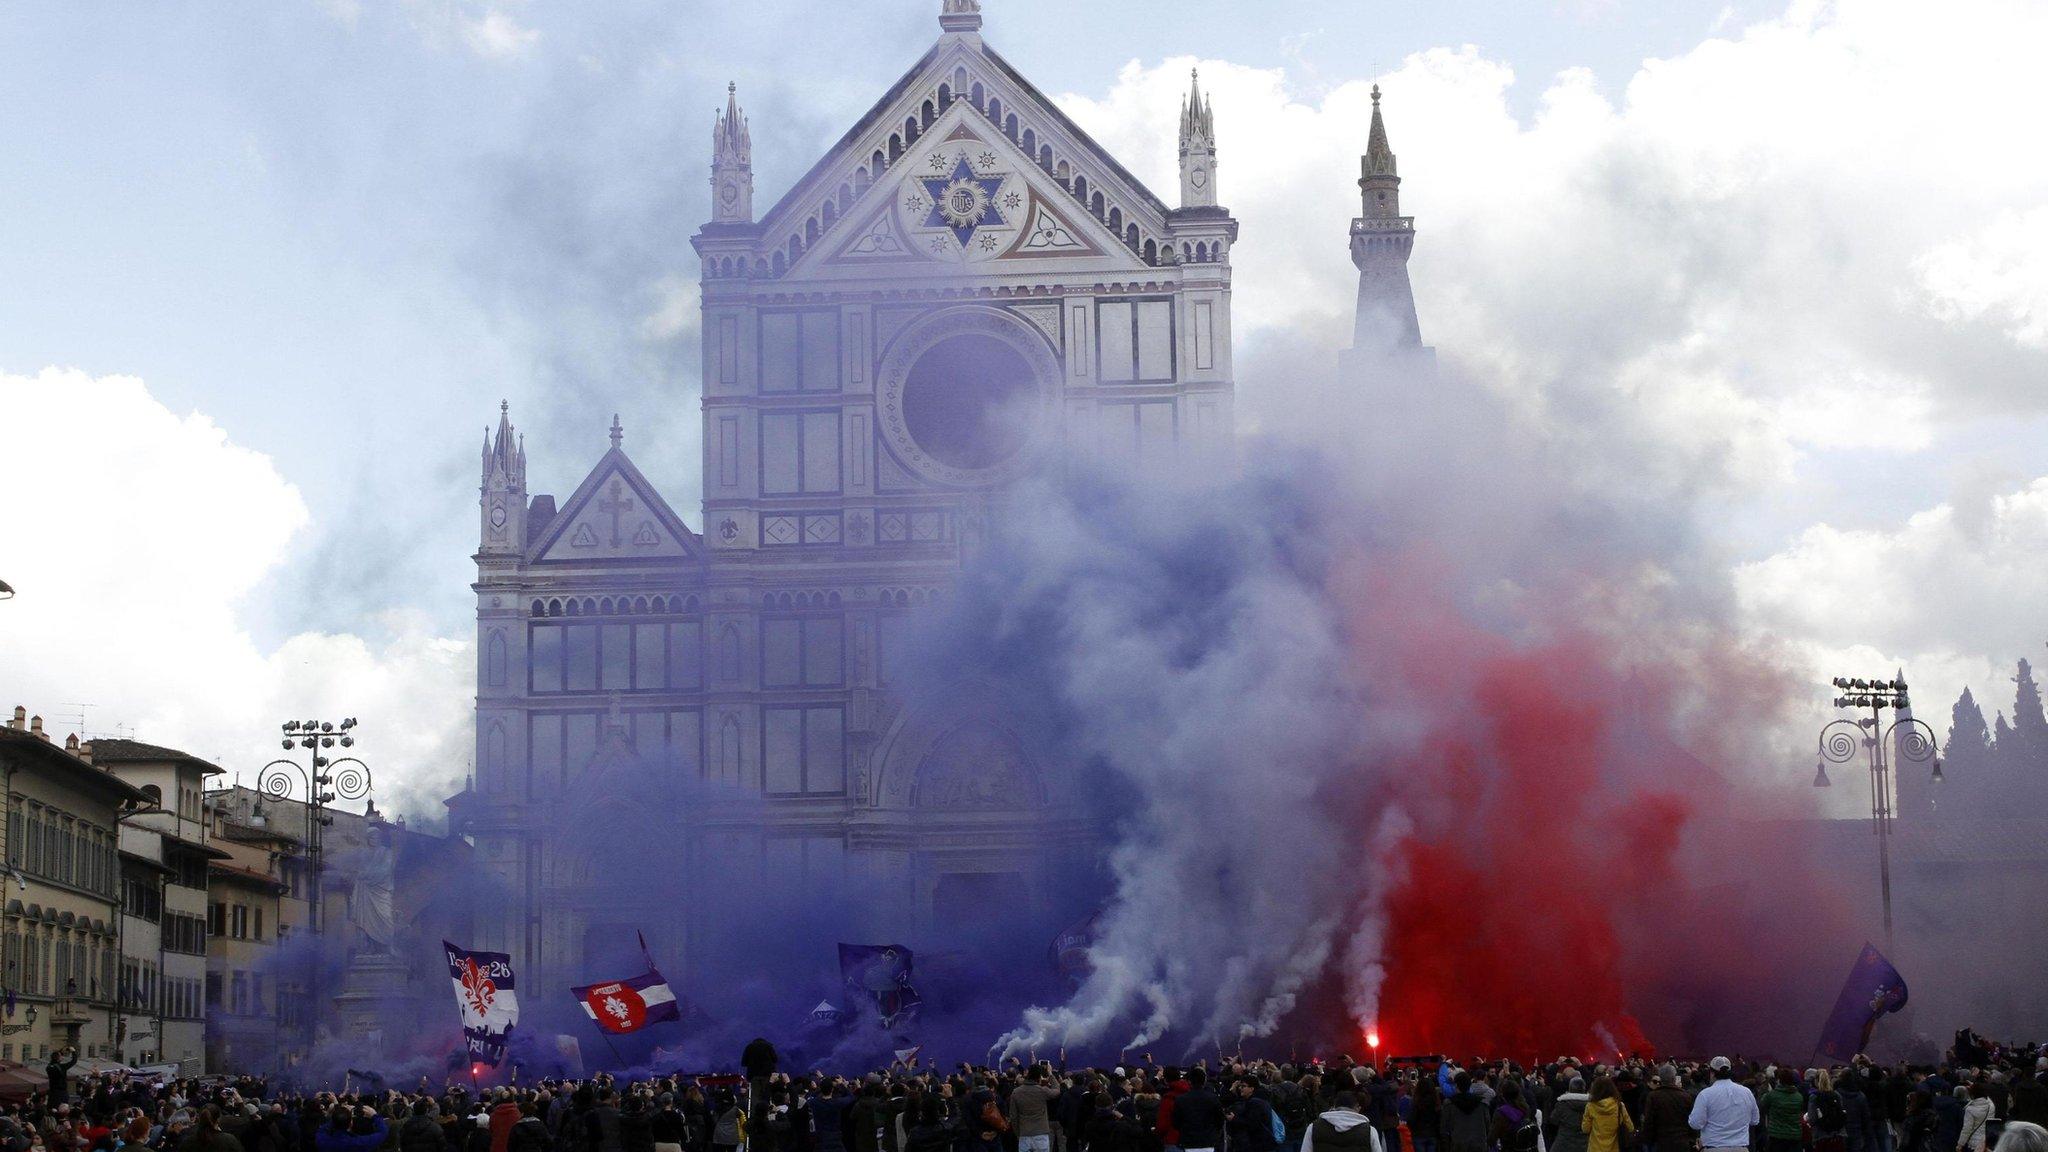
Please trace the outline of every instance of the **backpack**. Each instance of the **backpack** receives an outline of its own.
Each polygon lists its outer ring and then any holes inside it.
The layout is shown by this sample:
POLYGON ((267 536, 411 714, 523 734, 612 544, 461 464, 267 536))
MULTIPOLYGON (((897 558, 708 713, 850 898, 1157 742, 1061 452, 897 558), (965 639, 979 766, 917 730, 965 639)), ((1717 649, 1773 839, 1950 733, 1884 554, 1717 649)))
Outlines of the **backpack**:
POLYGON ((1839 1094, 1832 1092, 1818 1094, 1815 1103, 1821 1129, 1832 1132, 1846 1128, 1846 1113, 1839 1094))
POLYGON ((1310 1103, 1305 1093, 1297 1088, 1294 1091, 1279 1095, 1276 1110, 1280 1118, 1289 1129, 1301 1129, 1306 1127, 1311 1119, 1310 1110, 1310 1103))
POLYGON ((992 1097, 983 1103, 979 1118, 984 1127, 1000 1133, 1009 1131, 1010 1125, 998 1104, 997 1100, 992 1097))

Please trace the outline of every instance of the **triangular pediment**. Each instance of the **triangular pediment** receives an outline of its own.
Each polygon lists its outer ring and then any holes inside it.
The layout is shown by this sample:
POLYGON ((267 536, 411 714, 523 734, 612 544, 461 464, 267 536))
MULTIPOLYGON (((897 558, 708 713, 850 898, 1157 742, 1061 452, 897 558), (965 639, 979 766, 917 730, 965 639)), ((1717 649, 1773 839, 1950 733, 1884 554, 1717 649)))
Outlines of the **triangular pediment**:
POLYGON ((1163 242, 1168 208, 1054 104, 976 37, 947 35, 762 218, 760 251, 778 276, 839 278, 943 271, 943 265, 968 266, 975 272, 1023 271, 1005 262, 1040 261, 1034 271, 1051 271, 1050 258, 1077 262, 1077 272, 1145 269, 1144 242, 1163 242))
POLYGON ((586 563, 631 560, 675 560, 699 555, 699 539, 680 520, 620 448, 614 447, 604 456, 555 517, 528 554, 532 561, 586 563))
POLYGON ((791 278, 867 277, 896 274, 984 274, 1026 270, 1015 262, 1063 261, 1075 270, 1096 273, 1142 270, 1144 261, 1080 205, 1042 168, 962 102, 957 104, 868 192, 864 214, 850 216, 825 234, 790 271, 791 278))

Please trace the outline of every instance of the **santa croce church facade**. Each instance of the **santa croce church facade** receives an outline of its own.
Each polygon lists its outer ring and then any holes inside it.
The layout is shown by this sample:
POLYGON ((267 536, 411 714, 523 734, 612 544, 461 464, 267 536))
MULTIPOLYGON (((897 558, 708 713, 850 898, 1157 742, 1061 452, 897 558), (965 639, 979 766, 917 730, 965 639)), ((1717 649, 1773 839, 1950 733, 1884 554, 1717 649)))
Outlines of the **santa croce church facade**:
POLYGON ((609 448, 566 499, 529 492, 523 444, 507 412, 484 443, 477 604, 476 779, 450 808, 507 895, 471 946, 510 952, 538 988, 578 982, 599 942, 641 931, 667 963, 690 956, 703 929, 672 886, 639 902, 640 880, 603 876, 553 840, 567 823, 669 839, 680 883, 743 888, 760 876, 845 879, 886 895, 869 939, 905 938, 978 909, 1050 909, 1034 863, 1101 843, 1074 767, 1036 762, 1006 724, 1003 700, 973 697, 939 715, 908 707, 894 692, 906 622, 945 591, 979 541, 1000 528, 1006 486, 1035 461, 1076 446, 1135 458, 1227 449, 1232 430, 1231 253, 1238 224, 1217 202, 1214 121, 1197 87, 1183 105, 1177 204, 1150 192, 984 41, 976 0, 943 0, 938 41, 784 196, 756 212, 749 129, 735 92, 716 121, 711 162, 714 216, 693 238, 702 286, 702 510, 692 524, 635 468, 616 420, 609 448), (648 766, 680 782, 673 794, 647 796, 648 766))

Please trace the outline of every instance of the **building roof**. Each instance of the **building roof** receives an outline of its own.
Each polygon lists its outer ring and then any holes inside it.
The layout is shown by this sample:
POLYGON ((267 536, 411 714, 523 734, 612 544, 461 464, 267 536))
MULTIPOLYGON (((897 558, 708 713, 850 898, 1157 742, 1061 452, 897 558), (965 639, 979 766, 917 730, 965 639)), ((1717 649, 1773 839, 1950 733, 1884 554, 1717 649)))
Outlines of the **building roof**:
POLYGON ((50 769, 64 782, 104 790, 116 801, 141 802, 147 798, 142 791, 108 771, 89 763, 40 735, 8 727, 0 727, 0 754, 50 769))
POLYGON ((199 767, 205 775, 223 774, 225 770, 209 761, 180 750, 128 739, 96 738, 86 744, 94 764, 149 762, 170 762, 199 767))
POLYGON ((209 865, 209 874, 224 879, 238 881, 263 887, 279 892, 286 890, 287 885, 276 877, 262 871, 234 864, 213 861, 209 865))

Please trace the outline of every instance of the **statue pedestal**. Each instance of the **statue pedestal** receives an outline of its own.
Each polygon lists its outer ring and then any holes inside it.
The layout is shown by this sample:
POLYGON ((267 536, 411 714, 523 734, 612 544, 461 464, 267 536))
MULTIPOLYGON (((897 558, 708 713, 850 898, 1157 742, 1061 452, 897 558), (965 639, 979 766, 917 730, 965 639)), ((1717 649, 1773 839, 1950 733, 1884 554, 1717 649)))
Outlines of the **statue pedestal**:
POLYGON ((362 951, 351 956, 344 973, 342 991, 332 999, 344 1034, 362 1037, 377 1033, 386 1022, 401 1021, 413 1016, 407 969, 403 961, 387 953, 362 951))

